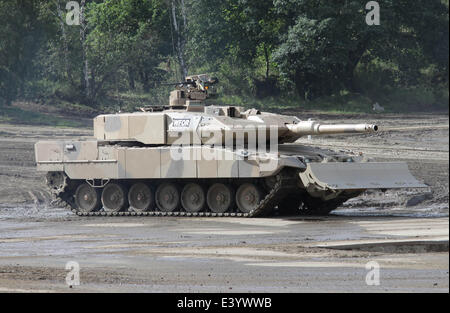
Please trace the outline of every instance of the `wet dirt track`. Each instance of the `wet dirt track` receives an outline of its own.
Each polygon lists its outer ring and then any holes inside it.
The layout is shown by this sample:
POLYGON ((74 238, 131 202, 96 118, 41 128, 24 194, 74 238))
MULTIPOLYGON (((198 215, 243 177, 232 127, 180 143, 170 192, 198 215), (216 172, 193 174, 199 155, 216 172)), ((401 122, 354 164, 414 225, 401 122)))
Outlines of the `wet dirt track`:
POLYGON ((325 122, 377 122, 383 130, 379 133, 364 136, 303 138, 299 142, 339 149, 349 149, 379 160, 405 160, 415 176, 431 187, 425 190, 409 190, 367 193, 346 203, 332 216, 325 218, 298 218, 242 219, 228 218, 80 218, 52 204, 43 182, 43 175, 34 170, 33 142, 46 138, 56 139, 90 136, 91 130, 25 126, 0 125, 0 292, 31 291, 152 291, 156 292, 187 291, 255 292, 334 291, 426 291, 448 292, 448 115, 406 116, 375 115, 354 117, 350 120, 329 116, 320 116, 325 122), (81 268, 81 285, 70 289, 65 285, 66 261, 78 261, 81 268), (378 261, 381 267, 381 286, 367 286, 365 264, 369 261, 378 261))

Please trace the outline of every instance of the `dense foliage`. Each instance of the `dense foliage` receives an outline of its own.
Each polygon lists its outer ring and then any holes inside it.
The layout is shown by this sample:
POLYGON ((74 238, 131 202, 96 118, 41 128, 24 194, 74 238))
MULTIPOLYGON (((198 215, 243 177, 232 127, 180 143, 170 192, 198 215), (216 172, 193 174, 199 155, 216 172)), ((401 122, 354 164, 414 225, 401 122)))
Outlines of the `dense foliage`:
POLYGON ((0 0, 0 106, 18 99, 25 99, 45 103, 67 102, 84 104, 92 107, 120 105, 139 99, 156 103, 166 101, 168 88, 160 82, 179 81, 187 73, 212 72, 222 81, 223 102, 227 99, 271 99, 277 101, 303 102, 355 95, 368 103, 378 102, 386 104, 413 99, 407 103, 416 106, 411 109, 425 109, 448 104, 448 58, 449 54, 448 29, 448 0, 380 0, 380 25, 366 25, 366 1, 352 0, 132 0, 78 1, 81 11, 79 25, 67 25, 66 14, 72 10, 66 8, 67 0, 0 0))

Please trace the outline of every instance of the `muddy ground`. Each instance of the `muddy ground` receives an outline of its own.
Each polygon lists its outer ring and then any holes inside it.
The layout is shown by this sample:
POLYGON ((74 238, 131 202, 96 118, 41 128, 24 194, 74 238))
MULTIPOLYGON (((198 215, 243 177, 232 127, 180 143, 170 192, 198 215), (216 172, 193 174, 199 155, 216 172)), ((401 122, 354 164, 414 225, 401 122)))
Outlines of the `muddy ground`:
POLYGON ((318 115, 317 118, 331 123, 348 123, 367 122, 374 123, 380 126, 379 132, 366 135, 334 136, 302 138, 298 142, 329 148, 360 153, 371 159, 378 161, 407 161, 410 170, 414 176, 429 186, 429 189, 416 189, 388 191, 384 193, 376 192, 367 192, 360 197, 350 200, 342 208, 348 208, 347 212, 356 212, 350 209, 355 207, 357 212, 366 207, 374 214, 411 214, 425 216, 433 216, 448 215, 449 201, 449 122, 448 115, 423 114, 419 115, 412 114, 403 116, 384 114, 382 115, 363 115, 344 118, 338 118, 334 115, 318 115))
POLYGON ((68 129, 34 126, 0 125, 0 291, 224 291, 256 292, 261 291, 443 291, 448 292, 448 232, 449 122, 448 115, 425 114, 393 115, 386 114, 346 116, 315 114, 314 118, 329 122, 372 122, 380 125, 381 131, 375 134, 302 138, 301 143, 352 151, 380 161, 398 160, 408 162, 411 172, 420 180, 428 184, 428 188, 381 192, 369 192, 349 201, 327 218, 214 219, 184 218, 80 218, 52 204, 43 180, 43 174, 35 171, 33 145, 38 140, 90 137, 92 129, 68 129), (64 281, 64 263, 71 260, 79 262, 82 269, 82 285, 69 290, 64 281), (367 271, 364 266, 370 260, 378 260, 383 270, 381 286, 367 286, 364 279, 367 271))

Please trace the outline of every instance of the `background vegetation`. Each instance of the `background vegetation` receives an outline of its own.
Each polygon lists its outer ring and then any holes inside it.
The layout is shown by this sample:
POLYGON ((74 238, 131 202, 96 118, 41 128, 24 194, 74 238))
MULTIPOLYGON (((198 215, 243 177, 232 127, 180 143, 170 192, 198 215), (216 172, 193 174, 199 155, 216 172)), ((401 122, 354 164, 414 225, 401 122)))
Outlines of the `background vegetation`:
POLYGON ((380 26, 368 26, 365 21, 367 1, 346 0, 132 0, 78 1, 81 9, 80 25, 66 25, 66 0, 0 0, 0 115, 11 113, 10 105, 16 101, 25 101, 58 108, 75 107, 82 111, 130 109, 140 105, 167 103, 170 87, 160 83, 181 81, 186 74, 210 72, 221 80, 219 103, 273 108, 294 107, 310 109, 361 112, 371 111, 376 101, 390 112, 448 110, 448 73, 449 39, 448 0, 380 0, 381 16, 380 26))

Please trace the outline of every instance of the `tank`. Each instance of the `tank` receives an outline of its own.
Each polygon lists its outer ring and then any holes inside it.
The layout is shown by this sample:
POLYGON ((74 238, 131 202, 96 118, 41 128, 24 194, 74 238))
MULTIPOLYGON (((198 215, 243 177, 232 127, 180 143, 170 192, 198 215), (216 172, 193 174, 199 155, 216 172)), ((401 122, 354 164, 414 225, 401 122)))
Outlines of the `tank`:
POLYGON ((349 199, 369 189, 412 188, 427 187, 412 176, 405 162, 372 162, 363 156, 296 143, 301 136, 312 136, 378 132, 379 126, 372 124, 326 124, 316 121, 235 106, 222 106, 211 104, 218 80, 203 74, 188 77, 171 92, 168 106, 144 106, 137 112, 98 115, 93 122, 94 132, 92 140, 39 141, 35 145, 35 154, 38 171, 46 172, 46 181, 53 194, 66 204, 78 215, 91 216, 126 216, 130 215, 151 216, 222 216, 254 217, 278 214, 327 214, 349 199))

